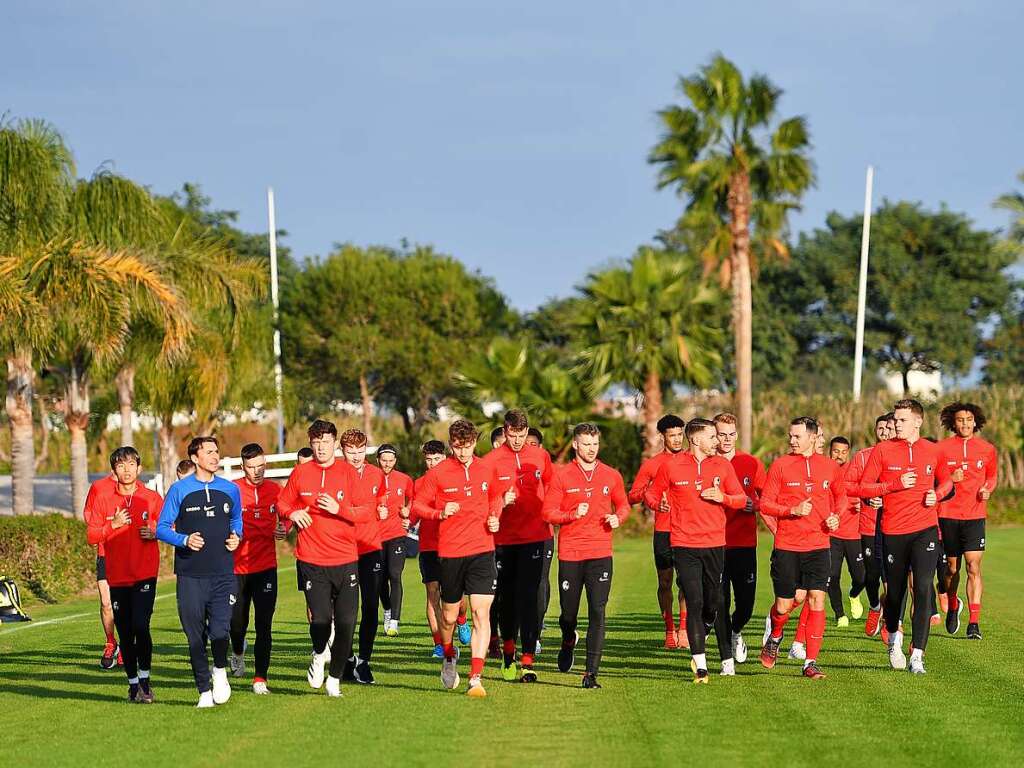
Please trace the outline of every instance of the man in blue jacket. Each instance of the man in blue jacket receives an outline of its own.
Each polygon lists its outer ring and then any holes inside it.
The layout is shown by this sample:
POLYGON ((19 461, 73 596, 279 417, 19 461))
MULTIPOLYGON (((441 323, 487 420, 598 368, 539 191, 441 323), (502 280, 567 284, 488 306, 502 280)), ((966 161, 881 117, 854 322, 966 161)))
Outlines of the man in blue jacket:
POLYGON ((188 447, 188 455, 196 468, 194 473, 174 483, 167 491, 156 532, 157 539, 175 546, 175 572, 177 576, 177 602, 180 621, 188 642, 191 666, 200 697, 197 707, 205 708, 224 703, 230 698, 231 691, 227 676, 230 621, 237 583, 234 573, 233 551, 238 547, 242 534, 242 508, 238 486, 216 475, 220 459, 218 441, 209 435, 193 438, 188 447), (214 659, 212 679, 206 649, 208 636, 214 659))

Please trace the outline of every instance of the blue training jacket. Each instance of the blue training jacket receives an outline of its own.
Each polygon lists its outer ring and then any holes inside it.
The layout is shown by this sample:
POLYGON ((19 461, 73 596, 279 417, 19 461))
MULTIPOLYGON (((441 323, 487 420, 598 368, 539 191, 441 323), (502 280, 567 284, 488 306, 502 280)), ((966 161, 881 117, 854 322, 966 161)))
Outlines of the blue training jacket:
POLYGON ((239 489, 235 484, 217 475, 208 483, 200 482, 193 474, 174 483, 166 494, 156 530, 157 539, 175 546, 175 573, 180 576, 209 576, 234 574, 234 555, 226 549, 224 542, 233 530, 240 538, 243 534, 242 507, 239 489), (204 547, 197 552, 187 548, 188 535, 199 532, 204 540, 204 547))

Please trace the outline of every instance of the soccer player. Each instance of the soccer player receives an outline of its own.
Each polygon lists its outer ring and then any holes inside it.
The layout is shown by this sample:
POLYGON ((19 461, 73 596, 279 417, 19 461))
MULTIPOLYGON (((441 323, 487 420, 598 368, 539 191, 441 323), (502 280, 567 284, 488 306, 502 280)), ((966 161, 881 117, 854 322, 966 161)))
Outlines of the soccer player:
MULTIPOLYGON (((842 565, 845 560, 851 580, 849 596, 853 618, 858 620, 864 611, 859 596, 864 587, 865 575, 864 554, 861 547, 860 528, 860 518, 861 500, 847 492, 846 497, 847 503, 845 508, 836 510, 840 520, 840 526, 830 534, 830 555, 831 567, 828 591, 830 601, 838 627, 849 627, 849 619, 845 613, 841 584, 842 565)), ((850 444, 847 438, 837 435, 829 442, 829 457, 843 468, 847 465, 850 457, 850 444)), ((844 483, 846 474, 844 469, 844 483)))
POLYGON ((272 626, 276 605, 278 588, 276 542, 285 538, 287 529, 277 516, 276 503, 281 489, 279 485, 265 480, 266 460, 263 448, 254 442, 241 448, 243 477, 233 481, 239 490, 245 536, 234 555, 234 570, 237 581, 236 598, 233 608, 230 631, 233 652, 230 661, 232 676, 243 677, 246 671, 244 658, 250 610, 255 609, 255 673, 252 686, 254 693, 261 695, 269 693, 267 681, 272 645, 272 626))
POLYGON ((649 508, 656 508, 667 495, 671 528, 670 539, 677 576, 688 607, 686 626, 695 683, 708 683, 708 674, 705 647, 706 637, 714 626, 722 661, 721 675, 735 675, 731 638, 724 612, 722 582, 725 558, 727 508, 742 509, 748 500, 730 462, 717 454, 717 431, 712 421, 696 417, 685 426, 685 434, 691 449, 679 453, 663 463, 644 497, 649 508))
POLYGON ((809 604, 807 624, 807 641, 802 675, 812 680, 826 677, 817 663, 825 628, 825 597, 830 573, 830 532, 838 529, 840 522, 837 511, 844 508, 846 501, 843 489, 842 469, 833 461, 816 452, 818 424, 807 416, 792 420, 789 430, 789 453, 772 463, 761 498, 761 513, 778 518, 771 568, 775 599, 767 620, 761 655, 762 665, 770 670, 775 666, 786 623, 793 608, 806 600, 809 604))
POLYGON ((979 624, 983 589, 982 580, 982 559, 985 548, 985 523, 987 515, 987 502, 997 486, 997 455, 995 447, 977 434, 987 422, 983 411, 976 404, 955 402, 942 409, 940 419, 944 427, 954 435, 938 443, 940 459, 935 473, 941 482, 952 481, 955 491, 954 496, 940 505, 939 519, 948 570, 946 629, 952 635, 959 630, 962 604, 957 595, 963 561, 966 561, 969 620, 966 635, 968 639, 982 640, 979 624))
POLYGON ((406 530, 403 524, 409 518, 409 508, 412 502, 413 482, 410 476, 396 469, 398 458, 396 448, 390 444, 382 444, 377 451, 377 462, 383 474, 383 482, 379 490, 378 511, 384 570, 385 575, 381 583, 380 601, 384 611, 384 629, 387 636, 398 636, 403 600, 402 576, 406 559, 406 530))
MULTIPOLYGON (((687 618, 685 601, 681 586, 679 588, 679 622, 677 631, 673 616, 674 610, 672 585, 674 572, 670 534, 669 506, 667 500, 661 498, 656 505, 650 508, 654 515, 653 551, 658 583, 657 597, 665 629, 664 648, 671 649, 687 646, 685 627, 687 618)), ((645 494, 663 464, 684 449, 684 436, 685 422, 673 413, 658 419, 657 428, 663 439, 663 451, 643 461, 629 491, 628 498, 631 504, 638 504, 644 501, 645 494)))
POLYGON ((233 554, 239 545, 244 531, 240 494, 236 485, 216 475, 220 459, 218 442, 212 435, 192 438, 187 453, 196 468, 195 473, 174 483, 167 491, 155 533, 158 539, 175 547, 175 565, 178 614, 188 643, 191 666, 199 695, 198 709, 226 703, 232 694, 227 674, 230 620, 237 589, 233 554), (206 649, 209 638, 214 660, 212 679, 206 649))
POLYGON ((514 409, 504 415, 505 443, 487 455, 484 460, 495 470, 504 503, 500 529, 494 536, 496 548, 495 555, 498 577, 497 596, 500 604, 499 623, 502 640, 502 678, 507 681, 537 682, 537 674, 533 667, 536 645, 539 634, 539 608, 546 544, 553 532, 541 514, 544 493, 552 478, 552 466, 549 454, 541 448, 526 444, 529 425, 525 411, 514 409), (518 666, 516 659, 516 636, 521 638, 522 655, 518 666))
POLYGON ((499 448, 504 444, 505 440, 504 427, 498 427, 493 429, 490 435, 490 439, 492 450, 499 448))
POLYGON ((474 457, 474 451, 479 434, 473 423, 460 419, 449 426, 449 442, 453 455, 426 472, 416 491, 413 507, 420 518, 441 520, 438 529, 438 547, 442 609, 440 625, 444 655, 441 673, 442 684, 448 689, 455 689, 459 682, 457 667, 458 654, 453 643, 454 630, 463 596, 468 594, 473 617, 470 678, 467 694, 473 697, 487 696, 481 681, 490 635, 490 606, 497 587, 497 573, 494 556, 494 535, 499 529, 503 498, 498 488, 497 475, 491 464, 474 457))
POLYGON ((731 463, 747 497, 746 505, 739 509, 727 508, 726 543, 723 580, 723 617, 729 618, 733 656, 736 663, 744 663, 749 653, 741 632, 753 614, 757 579, 757 518, 760 496, 766 480, 764 464, 755 456, 736 450, 737 432, 737 417, 730 413, 719 413, 713 419, 718 440, 717 453, 731 463), (735 595, 735 610, 729 615, 731 599, 730 592, 735 595))
MULTIPOLYGON (((541 655, 541 644, 540 635, 546 627, 545 618, 550 601, 550 576, 551 566, 554 555, 554 534, 545 541, 544 562, 541 578, 540 592, 538 599, 539 629, 535 655, 541 655)), ((526 444, 539 448, 543 448, 543 433, 535 427, 530 427, 527 434, 526 444)))
POLYGON ((358 653, 348 659, 343 677, 364 684, 374 683, 370 662, 378 629, 379 616, 378 611, 383 574, 383 560, 380 521, 387 513, 387 506, 381 511, 381 490, 384 484, 383 472, 377 467, 366 462, 367 437, 360 429, 348 429, 341 436, 340 441, 345 460, 356 472, 358 479, 354 489, 353 505, 373 509, 373 514, 355 525, 359 556, 359 576, 361 607, 358 638, 358 653))
MULTIPOLYGON (((100 618, 105 637, 105 643, 99 664, 102 669, 108 670, 123 662, 123 657, 116 638, 114 617, 106 571, 105 548, 100 540, 96 545, 96 581, 100 607, 100 618)), ((94 515, 94 508, 97 498, 115 491, 117 483, 116 476, 112 473, 91 484, 82 515, 87 523, 94 515)))
POLYGON ((529 427, 526 439, 526 444, 540 449, 543 445, 543 433, 535 427, 529 427))
POLYGON ((375 515, 375 506, 359 507, 353 504, 359 476, 346 461, 336 461, 337 429, 333 423, 318 419, 312 423, 307 432, 314 458, 312 462, 296 465, 278 499, 278 514, 297 525, 296 568, 311 617, 309 629, 313 650, 307 676, 308 684, 315 689, 325 687, 328 697, 341 697, 340 680, 345 664, 350 656, 359 598, 359 575, 356 524, 375 515), (330 664, 325 684, 324 672, 328 659, 330 664))
POLYGON ((941 485, 934 475, 940 459, 938 447, 920 436, 924 413, 923 407, 917 400, 905 399, 895 403, 895 439, 878 444, 870 456, 861 479, 860 491, 884 498, 885 512, 881 520, 885 556, 888 567, 888 582, 884 606, 884 617, 889 635, 889 661, 893 669, 908 669, 906 656, 902 648, 903 635, 899 623, 907 590, 907 576, 911 573, 913 582, 912 647, 909 669, 913 674, 925 674, 923 655, 926 649, 934 600, 932 583, 935 577, 938 540, 937 503, 954 486, 950 480, 941 485))
POLYGON ((121 641, 121 652, 129 686, 128 701, 132 703, 154 703, 150 679, 153 643, 150 630, 159 564, 159 552, 155 537, 156 522, 162 502, 161 496, 138 483, 140 459, 134 447, 120 447, 110 455, 109 461, 115 482, 112 489, 105 482, 95 494, 87 508, 87 537, 90 544, 104 544, 106 572, 114 621, 121 641))
POLYGON ((312 449, 308 446, 304 446, 297 451, 296 458, 297 465, 300 465, 308 463, 314 460, 314 455, 312 449))
POLYGON ((195 471, 195 466, 189 459, 183 459, 177 465, 175 471, 177 480, 180 480, 194 473, 195 471))
POLYGON ((558 655, 558 667, 561 672, 570 672, 574 665, 574 651, 579 637, 576 630, 581 597, 585 588, 588 604, 587 655, 582 687, 589 689, 602 688, 597 680, 605 635, 605 612, 610 593, 613 569, 612 552, 612 533, 628 516, 630 508, 622 477, 618 471, 599 461, 600 431, 594 423, 581 423, 574 428, 572 442, 576 457, 570 464, 559 467, 545 491, 542 513, 547 522, 559 525, 559 563, 561 648, 558 655))

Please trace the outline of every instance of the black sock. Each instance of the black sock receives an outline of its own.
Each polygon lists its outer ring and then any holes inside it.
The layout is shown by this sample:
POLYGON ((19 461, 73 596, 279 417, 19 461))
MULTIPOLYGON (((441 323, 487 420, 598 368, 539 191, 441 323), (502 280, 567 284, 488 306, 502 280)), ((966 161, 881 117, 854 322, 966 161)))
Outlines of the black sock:
POLYGON ((130 683, 129 686, 129 697, 133 699, 137 696, 140 686, 138 683, 130 683))
POLYGON ((143 678, 140 677, 139 684, 141 690, 145 693, 150 693, 150 681, 149 677, 143 678))

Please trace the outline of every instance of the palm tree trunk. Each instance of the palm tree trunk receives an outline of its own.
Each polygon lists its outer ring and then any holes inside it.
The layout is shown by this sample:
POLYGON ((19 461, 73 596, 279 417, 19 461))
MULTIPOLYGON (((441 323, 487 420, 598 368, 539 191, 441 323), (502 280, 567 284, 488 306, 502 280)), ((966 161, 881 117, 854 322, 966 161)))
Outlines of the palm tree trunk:
POLYGON ((121 422, 121 446, 134 446, 132 416, 134 401, 135 366, 127 363, 120 368, 115 377, 115 382, 118 398, 121 422))
POLYGON ((644 388, 644 408, 645 446, 643 454, 645 458, 655 455, 660 449, 657 427, 657 422, 662 413, 663 405, 660 377, 656 371, 650 369, 645 377, 644 388))
POLYGON ((166 414, 160 421, 158 436, 160 452, 160 471, 163 477, 164 493, 176 480, 176 466, 180 462, 173 431, 173 414, 166 414))
POLYGON ((365 374, 360 371, 359 380, 360 393, 362 408, 362 413, 363 431, 366 436, 368 443, 373 444, 372 430, 373 401, 369 389, 367 380, 365 374))
POLYGON ((36 457, 34 465, 35 471, 38 472, 43 464, 49 459, 50 423, 48 406, 44 397, 38 397, 37 400, 40 413, 41 440, 40 449, 36 457))
POLYGON ((735 274, 733 282, 733 300, 735 324, 735 356, 740 449, 750 452, 752 440, 752 299, 750 257, 750 238, 749 227, 751 200, 749 175, 742 171, 731 178, 727 201, 730 214, 730 227, 732 244, 731 257, 735 274))
POLYGON ((84 509, 88 485, 88 465, 86 432, 88 425, 90 412, 89 389, 88 380, 77 362, 72 362, 70 376, 65 396, 65 422, 70 434, 72 503, 72 511, 75 517, 80 519, 84 518, 84 509))
POLYGON ((14 356, 7 359, 7 384, 5 406, 10 425, 11 439, 12 507, 14 515, 31 515, 34 511, 34 478, 35 472, 32 409, 32 387, 34 376, 30 351, 17 351, 14 356))

